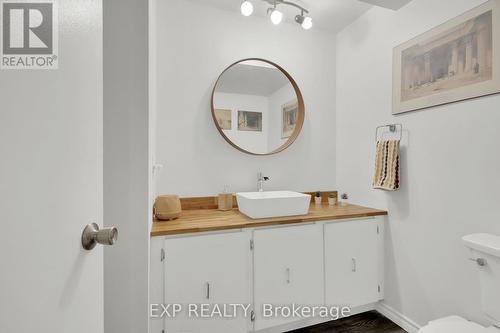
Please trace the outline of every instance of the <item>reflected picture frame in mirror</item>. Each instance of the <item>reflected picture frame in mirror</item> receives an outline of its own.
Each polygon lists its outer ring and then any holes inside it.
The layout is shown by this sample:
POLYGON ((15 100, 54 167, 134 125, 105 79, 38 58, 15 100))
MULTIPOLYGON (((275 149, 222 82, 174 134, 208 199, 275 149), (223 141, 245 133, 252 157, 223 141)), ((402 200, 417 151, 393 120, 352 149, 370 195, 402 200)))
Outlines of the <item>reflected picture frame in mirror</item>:
MULTIPOLYGON (((211 110, 213 121, 220 135, 224 138, 226 142, 239 151, 247 154, 259 156, 264 156, 276 154, 283 151, 292 145, 296 140, 300 134, 304 123, 305 115, 305 106, 303 97, 299 87, 294 79, 285 69, 273 62, 262 58, 246 58, 233 63, 225 69, 219 76, 213 88, 211 98, 211 110), (278 70, 286 77, 294 91, 296 96, 296 100, 289 101, 281 106, 280 113, 281 122, 280 134, 280 138, 286 141, 276 148, 264 153, 252 151, 240 146, 231 140, 225 132, 226 129, 222 124, 220 117, 221 108, 215 102, 215 96, 217 92, 217 88, 225 74, 234 67, 245 62, 262 62, 269 66, 271 66, 278 70), (292 121, 294 125, 290 123, 285 123, 285 121, 292 121)), ((238 110, 236 114, 240 112, 249 112, 246 110, 238 110)), ((233 121, 239 122, 239 119, 234 119, 233 121)))
POLYGON ((287 139, 292 135, 298 120, 298 116, 299 112, 298 104, 296 100, 293 100, 281 106, 281 116, 282 120, 281 125, 281 139, 287 139))

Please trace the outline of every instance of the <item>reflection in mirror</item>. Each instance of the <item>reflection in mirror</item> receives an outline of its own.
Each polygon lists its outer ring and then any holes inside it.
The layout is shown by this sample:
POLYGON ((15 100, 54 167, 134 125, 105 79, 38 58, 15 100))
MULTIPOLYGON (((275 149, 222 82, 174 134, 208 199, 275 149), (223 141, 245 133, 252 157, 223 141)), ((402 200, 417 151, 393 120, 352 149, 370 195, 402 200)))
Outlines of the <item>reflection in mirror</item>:
POLYGON ((264 60, 253 59, 239 62, 231 66, 220 76, 214 89, 212 100, 212 111, 217 127, 226 140, 238 149, 251 154, 264 155, 278 152, 288 147, 297 137, 302 126, 304 115, 303 101, 299 89, 291 77, 280 67, 264 60))

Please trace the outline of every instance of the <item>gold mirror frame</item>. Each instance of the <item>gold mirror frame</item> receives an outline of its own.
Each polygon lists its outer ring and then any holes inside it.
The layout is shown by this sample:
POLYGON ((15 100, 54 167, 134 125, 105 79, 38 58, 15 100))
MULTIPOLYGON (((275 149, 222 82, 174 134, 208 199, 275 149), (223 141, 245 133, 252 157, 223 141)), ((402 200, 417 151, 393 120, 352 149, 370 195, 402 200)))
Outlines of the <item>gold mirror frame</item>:
POLYGON ((305 115, 305 107, 302 94, 297 84, 291 75, 284 69, 280 66, 268 60, 260 58, 246 58, 236 62, 227 67, 219 76, 212 91, 211 100, 211 111, 213 120, 220 134, 231 146, 244 153, 257 156, 264 156, 276 154, 286 149, 293 144, 299 135, 303 126, 305 115), (287 78, 294 88, 297 97, 298 105, 298 117, 296 126, 292 134, 285 143, 276 149, 268 153, 262 154, 248 151, 238 146, 227 137, 218 123, 215 115, 214 96, 219 82, 225 73, 234 66, 245 61, 261 61, 271 65, 280 70, 287 78))

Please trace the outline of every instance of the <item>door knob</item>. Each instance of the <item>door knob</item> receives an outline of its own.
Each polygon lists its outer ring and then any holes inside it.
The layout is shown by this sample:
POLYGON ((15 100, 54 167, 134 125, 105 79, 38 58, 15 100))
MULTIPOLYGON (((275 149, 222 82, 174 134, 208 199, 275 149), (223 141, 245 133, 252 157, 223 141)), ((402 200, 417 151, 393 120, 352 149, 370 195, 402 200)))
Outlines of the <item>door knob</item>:
POLYGON ((113 245, 117 240, 118 235, 118 231, 116 227, 112 227, 100 229, 96 223, 92 223, 87 225, 83 231, 81 239, 83 248, 87 250, 92 250, 97 244, 106 245, 113 245))

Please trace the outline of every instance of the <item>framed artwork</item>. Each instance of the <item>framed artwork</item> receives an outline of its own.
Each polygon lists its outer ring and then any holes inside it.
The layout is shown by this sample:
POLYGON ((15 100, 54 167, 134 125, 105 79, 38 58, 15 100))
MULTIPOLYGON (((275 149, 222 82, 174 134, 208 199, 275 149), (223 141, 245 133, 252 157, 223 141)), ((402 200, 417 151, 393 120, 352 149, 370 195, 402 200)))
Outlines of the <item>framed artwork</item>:
POLYGON ((294 100, 288 103, 287 103, 282 106, 282 122, 281 139, 285 139, 290 137, 294 131, 295 127, 297 123, 298 115, 298 100, 294 100))
POLYGON ((262 113, 260 112, 244 111, 238 111, 238 130, 241 131, 251 131, 262 132, 262 113))
POLYGON ((500 0, 491 0, 395 48, 393 54, 393 114, 416 110, 500 92, 500 25, 500 0))
POLYGON ((227 109, 217 109, 216 108, 215 113, 216 120, 221 129, 226 130, 231 130, 232 126, 232 114, 231 116, 232 111, 227 109))

